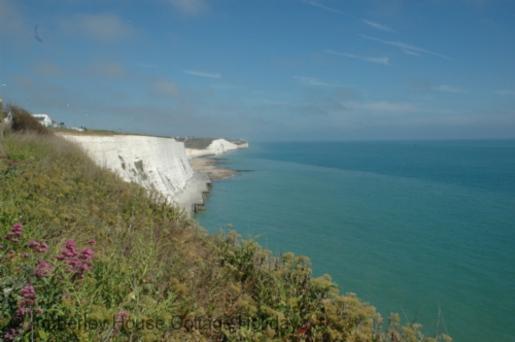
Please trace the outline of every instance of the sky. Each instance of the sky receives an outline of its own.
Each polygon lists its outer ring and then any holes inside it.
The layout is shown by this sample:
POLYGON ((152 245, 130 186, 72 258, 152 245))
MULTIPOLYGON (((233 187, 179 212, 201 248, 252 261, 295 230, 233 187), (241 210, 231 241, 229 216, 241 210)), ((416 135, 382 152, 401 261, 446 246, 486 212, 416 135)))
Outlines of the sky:
POLYGON ((453 139, 515 138, 515 1, 509 0, 184 0, 154 0, 142 1, 120 0, 0 0, 0 96, 5 102, 16 103, 36 113, 46 113, 68 125, 175 136, 221 136, 259 141, 306 140, 453 139))

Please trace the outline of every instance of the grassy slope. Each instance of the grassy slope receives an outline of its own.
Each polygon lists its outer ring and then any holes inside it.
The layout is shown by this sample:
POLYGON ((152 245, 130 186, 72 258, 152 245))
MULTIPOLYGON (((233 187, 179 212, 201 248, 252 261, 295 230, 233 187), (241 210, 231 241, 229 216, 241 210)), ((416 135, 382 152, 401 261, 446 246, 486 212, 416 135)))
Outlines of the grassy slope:
MULTIPOLYGON (((175 137, 176 140, 184 142, 186 148, 193 149, 206 149, 216 138, 202 138, 190 137, 186 138, 182 137, 175 137)), ((247 141, 240 139, 238 139, 222 138, 237 145, 241 145, 242 144, 247 143, 247 141)))
POLYGON ((79 131, 74 129, 68 128, 53 127, 48 129, 54 133, 58 133, 74 135, 87 136, 108 136, 123 135, 146 136, 161 138, 172 138, 174 137, 163 135, 149 134, 133 132, 127 132, 110 130, 92 129, 88 129, 83 131, 79 131))
POLYGON ((352 294, 342 296, 327 277, 312 279, 308 259, 287 254, 277 259, 251 241, 242 241, 232 234, 211 236, 179 212, 147 197, 141 187, 123 182, 109 172, 99 169, 76 147, 52 135, 10 134, 3 143, 8 157, 0 160, 0 237, 3 245, 0 251, 0 287, 11 290, 0 293, 0 339, 7 330, 14 328, 27 338, 33 333, 40 340, 96 340, 100 338, 124 340, 222 340, 276 340, 416 341, 426 340, 414 325, 401 327, 395 317, 387 327, 382 326, 380 317, 372 306, 363 303, 352 294), (248 327, 230 326, 194 329, 165 326, 158 329, 129 329, 104 326, 94 328, 70 327, 58 332, 45 329, 40 322, 45 319, 89 317, 98 320, 109 320, 121 312, 127 312, 130 319, 179 320, 210 317, 227 320, 248 317, 265 323, 260 326, 248 327), (72 278, 54 257, 66 239, 75 239, 81 247, 90 239, 96 240, 93 268, 81 279, 72 278), (37 294, 36 306, 41 309, 31 317, 16 317, 15 310, 20 304, 19 289, 28 282, 33 284, 37 294), (34 264, 43 257, 56 267, 49 277, 38 278, 33 275, 34 264), (34 239, 45 241, 50 245, 49 251, 41 255, 26 254, 25 242, 34 239), (12 224, 22 222, 24 229, 21 243, 11 243, 4 239, 12 224))
POLYGON ((195 149, 204 149, 208 147, 215 138, 188 138, 178 137, 177 140, 180 141, 184 142, 186 148, 195 149))

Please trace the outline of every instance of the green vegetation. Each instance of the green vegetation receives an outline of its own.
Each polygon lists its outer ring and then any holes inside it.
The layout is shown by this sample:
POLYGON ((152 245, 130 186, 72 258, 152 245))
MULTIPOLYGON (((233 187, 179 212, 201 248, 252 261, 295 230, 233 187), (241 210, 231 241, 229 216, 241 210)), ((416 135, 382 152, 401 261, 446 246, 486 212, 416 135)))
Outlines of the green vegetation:
POLYGON ((104 130, 86 129, 82 131, 76 130, 76 129, 61 127, 54 127, 50 129, 52 132, 67 133, 77 135, 91 135, 106 136, 110 136, 124 134, 119 132, 108 130, 104 130))
POLYGON ((214 139, 215 138, 204 138, 184 137, 175 137, 176 140, 184 142, 184 144, 186 148, 195 149, 204 149, 208 147, 214 139))
MULTIPOLYGON (((217 138, 209 138, 187 137, 175 137, 174 139, 178 141, 184 142, 186 148, 195 149, 205 149, 217 138)), ((247 143, 247 141, 240 139, 236 139, 224 138, 228 141, 233 143, 237 145, 239 145, 247 143)))
POLYGON ((151 199, 141 187, 123 182, 116 176, 95 166, 77 147, 51 134, 35 134, 24 128, 24 133, 10 133, 0 143, 4 145, 6 157, 0 158, 0 332, 0 339, 55 341, 99 340, 246 341, 292 340, 309 341, 450 341, 446 336, 425 338, 416 324, 401 326, 397 314, 384 323, 374 307, 360 301, 354 294, 341 295, 328 277, 313 278, 308 259, 291 254, 275 257, 252 241, 242 240, 234 233, 209 235, 179 211, 166 205, 155 196, 151 199))
POLYGON ((49 129, 51 132, 77 135, 94 136, 106 136, 125 135, 148 136, 163 138, 172 138, 169 136, 164 135, 148 134, 133 132, 125 132, 121 131, 107 130, 83 128, 85 130, 81 131, 75 129, 62 127, 53 127, 49 129))
POLYGON ((16 132, 33 132, 42 135, 46 135, 50 133, 48 129, 41 125, 29 112, 22 108, 14 105, 10 105, 9 108, 13 115, 13 119, 11 129, 16 132))

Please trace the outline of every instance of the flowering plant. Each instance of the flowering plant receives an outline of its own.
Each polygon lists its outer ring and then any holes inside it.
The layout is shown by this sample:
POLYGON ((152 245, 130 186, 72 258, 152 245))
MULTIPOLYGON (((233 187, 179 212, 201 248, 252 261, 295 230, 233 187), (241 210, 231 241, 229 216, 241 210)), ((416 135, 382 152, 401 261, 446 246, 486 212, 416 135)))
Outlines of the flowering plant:
POLYGON ((10 274, 10 277, 0 277, 0 284, 3 290, 0 294, 0 300, 4 303, 0 310, 0 340, 11 341, 22 339, 25 334, 30 334, 32 340, 36 325, 53 315, 65 312, 63 306, 67 300, 81 284, 85 276, 93 268, 94 251, 91 246, 95 245, 95 240, 88 240, 88 247, 79 249, 75 240, 69 240, 65 242, 57 256, 51 256, 50 247, 46 242, 38 240, 27 240, 24 236, 24 228, 22 224, 16 222, 8 231, 0 245, 0 274, 5 275, 10 274))

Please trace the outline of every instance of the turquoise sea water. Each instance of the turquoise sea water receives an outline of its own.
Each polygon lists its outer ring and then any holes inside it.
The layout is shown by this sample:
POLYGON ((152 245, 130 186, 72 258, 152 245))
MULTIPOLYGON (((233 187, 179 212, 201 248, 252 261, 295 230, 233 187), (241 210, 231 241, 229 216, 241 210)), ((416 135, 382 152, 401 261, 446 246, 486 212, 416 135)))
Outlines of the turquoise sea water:
POLYGON ((405 320, 422 322, 426 332, 446 331, 458 341, 515 341, 515 141, 468 141, 422 142, 403 142, 270 143, 253 145, 250 149, 227 154, 222 161, 230 167, 246 171, 229 180, 216 183, 208 200, 205 212, 198 215, 198 219, 209 231, 217 231, 231 223, 245 237, 256 238, 263 245, 276 253, 291 251, 311 257, 315 274, 329 273, 344 292, 354 291, 364 300, 376 306, 381 313, 398 312, 405 320))

